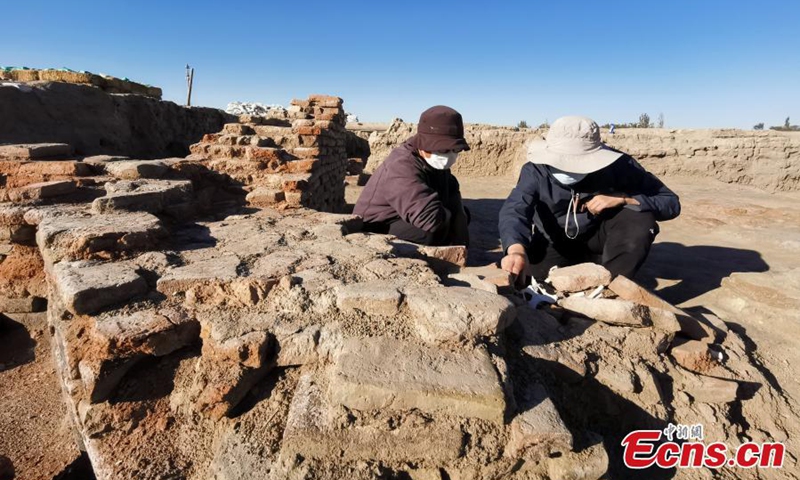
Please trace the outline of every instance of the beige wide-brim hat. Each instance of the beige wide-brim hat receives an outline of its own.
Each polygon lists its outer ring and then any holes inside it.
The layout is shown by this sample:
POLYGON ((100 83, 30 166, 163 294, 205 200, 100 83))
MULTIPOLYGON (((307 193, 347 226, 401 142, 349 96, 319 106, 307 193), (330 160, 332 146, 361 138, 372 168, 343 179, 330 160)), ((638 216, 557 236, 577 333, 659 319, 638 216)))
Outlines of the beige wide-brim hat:
POLYGON ((601 141, 599 127, 594 121, 586 117, 576 116, 565 116, 554 121, 547 134, 545 141, 540 140, 531 142, 528 147, 527 158, 531 163, 549 165, 559 170, 570 173, 587 174, 597 171, 611 164, 621 157, 623 153, 612 150, 601 141))

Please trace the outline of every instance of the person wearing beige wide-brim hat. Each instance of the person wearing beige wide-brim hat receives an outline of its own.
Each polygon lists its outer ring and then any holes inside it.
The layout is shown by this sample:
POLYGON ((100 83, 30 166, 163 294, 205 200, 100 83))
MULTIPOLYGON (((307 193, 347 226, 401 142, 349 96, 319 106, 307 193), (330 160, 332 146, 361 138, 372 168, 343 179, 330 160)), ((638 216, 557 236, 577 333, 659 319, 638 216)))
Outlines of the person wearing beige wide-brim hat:
POLYGON ((614 275, 634 276, 643 263, 659 230, 657 222, 673 219, 680 214, 679 197, 628 154, 612 149, 602 142, 598 125, 588 117, 566 116, 553 122, 544 141, 535 141, 528 146, 526 163, 522 168, 518 182, 501 209, 499 217, 499 231, 505 255, 501 262, 502 268, 515 275, 522 284, 528 270, 537 280, 544 280, 551 268, 591 261, 602 264, 614 275))

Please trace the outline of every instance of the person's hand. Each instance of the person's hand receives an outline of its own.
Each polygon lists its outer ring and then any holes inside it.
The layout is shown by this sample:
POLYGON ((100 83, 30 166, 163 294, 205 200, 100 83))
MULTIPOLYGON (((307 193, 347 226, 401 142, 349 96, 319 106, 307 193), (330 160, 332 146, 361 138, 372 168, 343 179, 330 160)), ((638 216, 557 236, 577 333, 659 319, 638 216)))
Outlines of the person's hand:
POLYGON ((522 245, 515 244, 509 247, 507 254, 501 261, 501 268, 505 271, 513 275, 517 284, 521 283, 524 279, 526 270, 528 266, 528 258, 524 248, 522 245))
POLYGON ((587 210, 596 216, 605 210, 620 207, 626 205, 626 196, 622 195, 596 195, 587 202, 582 205, 581 210, 587 210))

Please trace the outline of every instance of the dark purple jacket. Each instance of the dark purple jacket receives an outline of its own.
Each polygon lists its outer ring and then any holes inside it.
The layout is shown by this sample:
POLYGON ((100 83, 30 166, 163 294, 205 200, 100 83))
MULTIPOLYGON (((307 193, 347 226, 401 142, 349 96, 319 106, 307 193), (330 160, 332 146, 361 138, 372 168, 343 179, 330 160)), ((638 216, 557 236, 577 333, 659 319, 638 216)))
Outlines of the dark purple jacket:
POLYGON ((392 151, 387 158, 374 172, 361 194, 355 206, 353 213, 360 216, 368 223, 390 223, 399 219, 425 231, 432 232, 448 227, 452 212, 460 211, 462 207, 459 183, 449 170, 438 170, 431 167, 418 155, 413 137, 392 151))

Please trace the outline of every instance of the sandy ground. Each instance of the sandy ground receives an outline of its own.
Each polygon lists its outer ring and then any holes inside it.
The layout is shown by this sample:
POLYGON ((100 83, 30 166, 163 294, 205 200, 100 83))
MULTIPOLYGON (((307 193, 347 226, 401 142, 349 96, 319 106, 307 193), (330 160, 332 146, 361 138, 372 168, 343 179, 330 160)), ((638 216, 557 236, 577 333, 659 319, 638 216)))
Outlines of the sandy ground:
POLYGON ((86 464, 76 445, 66 413, 51 354, 49 333, 45 330, 26 326, 3 318, 0 328, 0 342, 4 346, 0 354, 0 456, 5 457, 17 480, 34 479, 89 479, 91 475, 75 475, 86 464))

